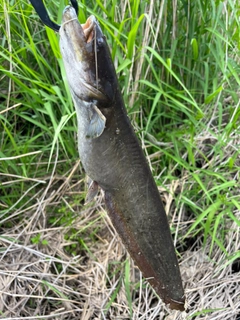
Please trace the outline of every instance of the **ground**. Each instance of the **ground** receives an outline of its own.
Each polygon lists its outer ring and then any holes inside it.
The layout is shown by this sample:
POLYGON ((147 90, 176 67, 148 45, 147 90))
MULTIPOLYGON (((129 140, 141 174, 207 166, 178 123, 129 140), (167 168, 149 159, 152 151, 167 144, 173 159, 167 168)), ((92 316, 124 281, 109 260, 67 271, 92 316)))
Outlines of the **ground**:
MULTIPOLYGON (((78 161, 68 175, 61 177, 53 173, 50 177, 43 177, 42 186, 34 196, 35 205, 17 210, 12 209, 11 220, 17 222, 16 218, 20 212, 26 217, 22 221, 2 230, 1 244, 0 281, 0 307, 2 319, 134 319, 236 319, 240 319, 240 301, 239 297, 240 287, 239 262, 227 263, 225 253, 217 246, 212 247, 210 242, 203 248, 200 238, 196 237, 192 243, 179 254, 180 267, 187 299, 186 312, 172 311, 158 298, 148 283, 144 280, 123 246, 106 213, 102 191, 93 203, 86 205, 77 202, 84 193, 84 182, 77 180, 79 165, 78 161), (60 226, 59 219, 66 219, 65 226, 60 226)), ((160 189, 170 221, 170 225, 176 230, 182 230, 187 223, 181 220, 181 212, 176 221, 171 211, 173 198, 160 189)), ((229 228, 227 249, 230 254, 239 251, 239 232, 236 223, 232 222, 225 228, 229 228)), ((178 237, 175 233, 175 244, 178 237)))

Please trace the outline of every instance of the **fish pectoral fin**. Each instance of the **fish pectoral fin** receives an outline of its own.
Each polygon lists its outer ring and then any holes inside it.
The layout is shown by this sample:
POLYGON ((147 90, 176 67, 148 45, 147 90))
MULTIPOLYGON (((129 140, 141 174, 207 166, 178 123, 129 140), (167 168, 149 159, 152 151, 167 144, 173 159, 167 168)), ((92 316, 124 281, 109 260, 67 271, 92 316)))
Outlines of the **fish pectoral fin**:
POLYGON ((85 201, 85 205, 86 204, 92 201, 98 193, 98 183, 95 181, 91 181, 89 185, 88 190, 85 201))
POLYGON ((88 99, 93 100, 107 101, 107 99, 105 95, 99 90, 94 87, 86 82, 87 81, 83 81, 80 83, 84 86, 88 96, 88 99))
POLYGON ((93 139, 99 137, 103 132, 105 128, 106 120, 105 116, 102 113, 97 106, 93 105, 89 110, 89 123, 86 134, 86 138, 91 138, 93 139))

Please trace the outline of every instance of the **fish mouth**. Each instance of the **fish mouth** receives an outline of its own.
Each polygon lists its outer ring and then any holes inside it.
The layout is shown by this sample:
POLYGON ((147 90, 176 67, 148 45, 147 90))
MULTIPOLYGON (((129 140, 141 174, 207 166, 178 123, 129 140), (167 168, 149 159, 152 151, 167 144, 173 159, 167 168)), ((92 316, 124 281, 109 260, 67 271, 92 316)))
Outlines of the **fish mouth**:
POLYGON ((81 25, 83 29, 84 34, 86 39, 87 44, 88 43, 92 41, 94 37, 95 30, 94 25, 95 27, 94 21, 95 23, 95 18, 94 16, 90 16, 87 20, 86 23, 81 25))
MULTIPOLYGON (((89 65, 93 65, 92 60, 95 55, 96 51, 96 42, 93 40, 98 40, 102 35, 100 31, 100 28, 96 19, 94 15, 90 16, 84 24, 80 24, 75 10, 72 6, 68 6, 63 10, 62 23, 59 32, 60 38, 65 39, 65 45, 67 45, 69 49, 71 48, 74 54, 77 61, 82 62, 89 63, 89 65)), ((91 67, 88 68, 91 69, 91 67)))
MULTIPOLYGON (((95 33, 96 18, 94 16, 90 16, 84 24, 77 24, 81 26, 82 32, 82 36, 84 36, 84 39, 86 43, 88 43, 92 41, 94 39, 95 33)), ((75 19, 78 23, 78 18, 76 14, 76 12, 74 8, 70 6, 68 6, 63 10, 62 23, 61 28, 64 28, 65 25, 74 21, 75 19)))

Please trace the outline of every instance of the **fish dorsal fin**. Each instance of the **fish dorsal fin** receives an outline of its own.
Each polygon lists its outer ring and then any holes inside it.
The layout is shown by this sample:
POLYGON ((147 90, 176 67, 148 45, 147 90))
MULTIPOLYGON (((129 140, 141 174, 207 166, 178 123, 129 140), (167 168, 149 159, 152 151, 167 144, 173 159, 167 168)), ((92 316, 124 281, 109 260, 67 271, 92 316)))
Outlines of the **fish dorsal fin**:
POLYGON ((91 106, 89 109, 89 123, 86 134, 86 138, 91 138, 93 139, 99 137, 103 132, 105 128, 106 120, 105 116, 102 113, 97 106, 93 105, 91 105, 91 106))

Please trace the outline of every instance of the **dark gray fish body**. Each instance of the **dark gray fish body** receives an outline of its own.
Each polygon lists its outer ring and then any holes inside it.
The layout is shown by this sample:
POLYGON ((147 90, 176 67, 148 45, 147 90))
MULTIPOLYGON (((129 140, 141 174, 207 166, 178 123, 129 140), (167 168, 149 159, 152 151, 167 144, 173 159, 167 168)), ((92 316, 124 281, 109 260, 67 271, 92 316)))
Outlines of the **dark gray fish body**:
POLYGON ((78 124, 78 144, 81 161, 88 176, 100 186, 105 192, 106 205, 113 224, 123 241, 130 254, 140 269, 162 299, 166 303, 173 309, 184 310, 184 293, 178 264, 165 211, 162 204, 158 190, 142 150, 128 118, 119 88, 115 71, 107 44, 97 21, 94 17, 90 17, 84 26, 80 26, 73 8, 67 7, 64 12, 62 25, 60 29, 60 47, 72 96, 76 109, 78 124))

